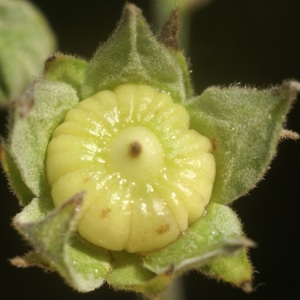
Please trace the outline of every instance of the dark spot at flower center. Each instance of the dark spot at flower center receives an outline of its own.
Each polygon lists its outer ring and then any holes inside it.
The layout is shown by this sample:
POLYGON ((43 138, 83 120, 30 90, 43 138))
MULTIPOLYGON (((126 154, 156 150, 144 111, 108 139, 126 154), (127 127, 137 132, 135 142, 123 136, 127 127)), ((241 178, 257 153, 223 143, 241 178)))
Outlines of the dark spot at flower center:
POLYGON ((137 141, 133 141, 129 146, 129 155, 131 158, 135 158, 139 157, 142 151, 142 145, 137 141))

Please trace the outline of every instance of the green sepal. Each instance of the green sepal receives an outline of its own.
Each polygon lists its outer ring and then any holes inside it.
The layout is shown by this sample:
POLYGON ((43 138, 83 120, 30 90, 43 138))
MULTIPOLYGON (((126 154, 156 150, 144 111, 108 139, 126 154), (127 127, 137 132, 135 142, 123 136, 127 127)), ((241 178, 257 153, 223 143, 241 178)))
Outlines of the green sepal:
MULTIPOLYGON (((16 174, 15 169, 19 170, 22 180, 35 197, 45 196, 49 194, 49 190, 45 175, 45 170, 44 161, 49 140, 53 131, 63 119, 66 113, 79 102, 76 91, 70 86, 61 82, 41 81, 37 81, 30 86, 25 93, 14 102, 13 111, 8 140, 6 144, 6 150, 13 161, 10 165, 12 167, 7 170, 16 174)), ((29 198, 27 194, 20 196, 20 200, 29 198)), ((9 178, 14 174, 8 174, 9 178)), ((22 188, 18 191, 22 194, 22 188)))
POLYGON ((85 81, 83 85, 83 98, 86 98, 104 89, 110 90, 123 83, 138 83, 147 84, 171 94, 175 102, 182 103, 186 98, 186 94, 183 76, 183 72, 166 47, 158 42, 150 30, 139 9, 134 4, 127 4, 124 9, 120 24, 116 31, 107 43, 99 48, 90 62, 86 74, 85 81))
POLYGON ((177 63, 180 67, 182 71, 183 80, 183 84, 185 88, 186 98, 187 99, 189 99, 196 95, 194 95, 194 89, 191 80, 191 76, 190 78, 191 71, 189 67, 189 63, 184 54, 181 50, 176 50, 170 49, 169 51, 172 56, 173 54, 173 56, 177 63))
POLYGON ((69 55, 65 55, 61 53, 56 53, 50 57, 45 61, 45 65, 44 74, 46 80, 54 81, 58 81, 66 83, 73 87, 77 92, 79 98, 81 98, 81 89, 85 72, 88 65, 88 61, 69 55))
POLYGON ((16 1, 6 0, 1 0, 0 3, 0 90, 0 105, 8 104, 9 100, 17 96, 23 92, 31 81, 42 73, 43 61, 56 49, 56 43, 54 35, 42 13, 37 9, 28 1, 14 0, 16 1))
MULTIPOLYGON (((253 246, 253 244, 250 240, 246 239, 243 233, 240 222, 234 212, 227 206, 216 203, 211 203, 207 208, 206 214, 193 224, 189 228, 179 239, 166 248, 151 254, 144 256, 144 266, 153 272, 159 274, 169 269, 172 264, 174 267, 174 275, 179 275, 184 272, 193 269, 202 270, 202 267, 209 265, 214 266, 214 262, 221 257, 226 260, 235 254, 235 257, 244 256, 245 248, 253 246)), ((237 259, 232 261, 231 267, 240 268, 242 271, 238 274, 243 277, 239 280, 251 282, 252 274, 252 267, 246 256, 245 260, 237 259), (239 262, 243 264, 238 266, 239 262)), ((211 271, 210 275, 234 284, 238 281, 230 282, 231 278, 227 274, 229 270, 220 268, 215 272, 211 271)), ((207 266, 205 270, 210 270, 207 266)))
POLYGON ((252 278, 253 268, 250 261, 248 257, 247 249, 244 248, 237 251, 238 252, 231 256, 222 256, 215 258, 212 262, 208 264, 203 266, 199 271, 200 271, 209 277, 227 282, 241 289, 245 292, 249 292, 253 291, 252 284, 252 278))
POLYGON ((20 171, 17 167, 9 152, 7 150, 7 146, 3 139, 2 141, 0 138, 0 162, 6 175, 11 188, 14 193, 19 200, 21 204, 26 205, 31 201, 34 196, 33 194, 23 181, 20 171))
POLYGON ((202 134, 210 138, 214 147, 213 151, 216 161, 217 169, 213 192, 211 201, 215 201, 223 204, 231 202, 247 192, 254 187, 257 182, 262 178, 276 152, 276 147, 279 140, 285 117, 295 96, 292 83, 286 82, 281 87, 265 90, 259 90, 252 88, 243 88, 238 86, 234 86, 227 88, 215 87, 211 87, 207 89, 199 96, 191 100, 185 106, 189 113, 191 119, 190 126, 202 134))
POLYGON ((173 269, 172 266, 167 270, 161 274, 157 275, 143 267, 143 263, 142 259, 139 255, 131 254, 124 252, 112 252, 113 266, 111 271, 107 277, 107 281, 109 285, 116 289, 123 290, 132 291, 137 293, 141 293, 150 299, 158 299, 162 293, 164 293, 171 281, 173 273, 173 269))
POLYGON ((65 203, 60 207, 46 214, 49 208, 53 205, 51 199, 35 199, 19 214, 14 219, 14 225, 23 235, 34 248, 34 252, 30 252, 22 258, 17 258, 12 260, 13 264, 24 267, 37 265, 52 270, 56 270, 67 282, 71 286, 78 291, 85 292, 91 291, 102 285, 110 268, 110 257, 108 251, 98 247, 91 245, 83 240, 75 234, 77 218, 83 198, 84 194, 80 193, 65 203))

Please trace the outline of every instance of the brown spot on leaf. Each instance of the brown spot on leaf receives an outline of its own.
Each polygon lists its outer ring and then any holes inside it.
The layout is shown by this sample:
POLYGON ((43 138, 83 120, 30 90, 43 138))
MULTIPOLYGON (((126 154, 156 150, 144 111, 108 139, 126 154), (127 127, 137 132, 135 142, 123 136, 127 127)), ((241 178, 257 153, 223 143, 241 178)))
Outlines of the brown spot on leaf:
POLYGON ((160 235, 161 235, 169 231, 170 227, 170 225, 168 224, 165 224, 161 225, 157 230, 156 228, 156 232, 160 235))

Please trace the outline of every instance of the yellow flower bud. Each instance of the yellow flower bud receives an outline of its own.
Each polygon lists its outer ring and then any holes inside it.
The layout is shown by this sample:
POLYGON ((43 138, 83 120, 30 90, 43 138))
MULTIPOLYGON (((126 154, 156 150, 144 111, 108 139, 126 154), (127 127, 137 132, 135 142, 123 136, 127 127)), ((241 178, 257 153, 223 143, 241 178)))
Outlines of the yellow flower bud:
POLYGON ((177 239, 189 226, 201 216, 210 199, 215 176, 215 164, 210 140, 193 130, 189 130, 189 116, 182 106, 174 103, 170 95, 146 85, 136 84, 119 85, 114 91, 102 91, 80 102, 77 107, 69 111, 63 123, 56 128, 48 147, 46 160, 48 181, 51 186, 52 196, 55 206, 59 206, 80 191, 87 191, 78 224, 78 231, 81 236, 92 243, 110 250, 125 250, 129 252, 147 252, 161 249, 177 239))

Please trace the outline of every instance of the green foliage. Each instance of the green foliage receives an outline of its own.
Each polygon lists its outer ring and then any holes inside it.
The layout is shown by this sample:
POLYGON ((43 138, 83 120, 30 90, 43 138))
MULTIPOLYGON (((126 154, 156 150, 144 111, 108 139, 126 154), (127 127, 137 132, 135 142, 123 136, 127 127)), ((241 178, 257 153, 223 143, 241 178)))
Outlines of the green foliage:
POLYGON ((83 99, 91 96, 100 90, 107 89, 112 89, 123 83, 139 83, 148 84, 161 90, 169 92, 176 102, 182 103, 186 97, 186 92, 184 84, 184 78, 183 71, 174 59, 173 55, 162 45, 158 43, 141 14, 141 11, 133 5, 127 5, 124 10, 122 18, 116 31, 107 43, 100 47, 95 54, 88 67, 83 87, 83 99))
MULTIPOLYGON (((22 180, 33 194, 37 197, 48 195, 48 185, 45 177, 44 162, 47 146, 52 132, 63 119, 67 111, 79 101, 75 90, 69 85, 62 82, 38 81, 29 87, 29 88, 14 104, 11 117, 11 128, 8 139, 8 143, 5 151, 8 152, 7 157, 12 157, 13 161, 6 166, 12 166, 12 172, 15 165, 19 170, 22 180)), ((21 197, 21 199, 26 199, 28 196, 21 197)))
POLYGON ((289 96, 290 92, 293 88, 291 83, 286 82, 282 86, 267 90, 258 90, 254 88, 245 88, 234 86, 228 88, 212 87, 207 89, 199 96, 191 100, 185 107, 190 112, 191 122, 191 127, 207 136, 212 140, 214 147, 214 154, 217 160, 217 174, 212 199, 217 202, 222 203, 230 203, 253 188, 257 182, 261 179, 276 152, 276 148, 285 118, 291 104, 294 99, 289 96))
POLYGON ((26 1, 22 0, 1 0, 0 3, 0 106, 8 104, 9 101, 23 92, 26 88, 33 78, 40 76, 43 68, 43 62, 54 50, 56 46, 56 42, 53 34, 47 22, 43 16, 33 5, 26 1))

